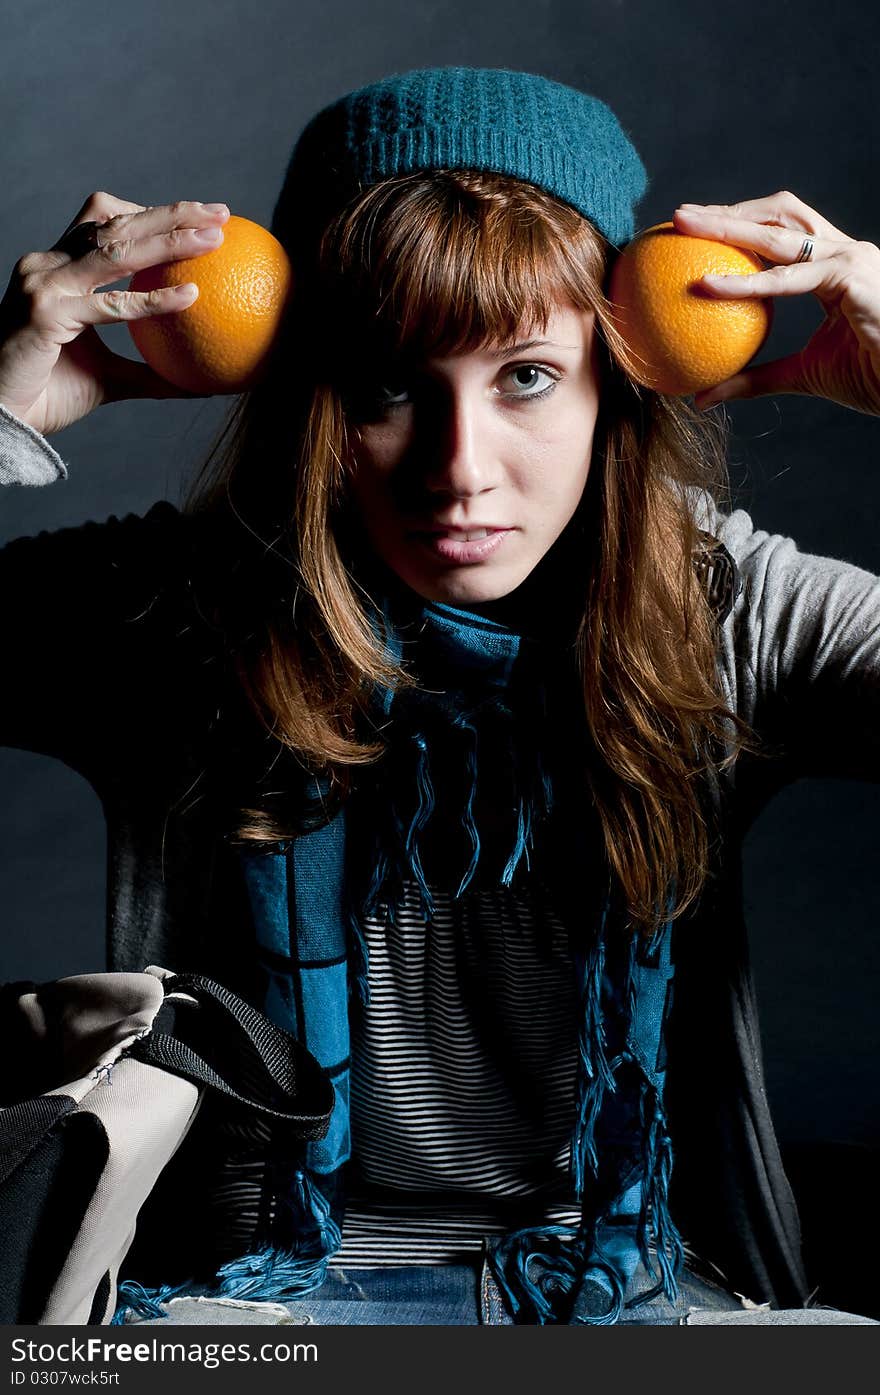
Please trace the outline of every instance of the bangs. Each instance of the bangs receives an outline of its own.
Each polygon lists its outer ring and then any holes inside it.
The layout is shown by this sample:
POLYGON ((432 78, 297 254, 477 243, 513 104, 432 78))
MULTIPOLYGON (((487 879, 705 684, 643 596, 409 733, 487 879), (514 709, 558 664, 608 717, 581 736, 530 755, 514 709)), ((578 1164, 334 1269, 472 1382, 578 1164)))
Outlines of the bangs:
POLYGON ((327 230, 321 246, 319 281, 324 314, 333 326, 337 365, 341 347, 343 356, 371 354, 383 359, 417 361, 471 351, 489 345, 500 347, 544 331, 558 301, 602 314, 602 291, 608 244, 578 212, 533 186, 505 176, 467 171, 438 171, 392 179, 370 189, 327 230))

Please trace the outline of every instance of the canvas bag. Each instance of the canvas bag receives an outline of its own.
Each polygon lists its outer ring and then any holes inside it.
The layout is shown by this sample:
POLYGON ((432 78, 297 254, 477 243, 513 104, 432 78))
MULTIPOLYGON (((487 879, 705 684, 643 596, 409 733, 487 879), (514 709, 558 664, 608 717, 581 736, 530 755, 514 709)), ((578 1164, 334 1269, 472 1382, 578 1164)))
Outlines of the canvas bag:
POLYGON ((0 990, 0 1059, 3 1063, 0 1134, 0 1323, 93 1324, 110 1322, 115 1308, 117 1273, 134 1237, 138 1211, 191 1127, 206 1090, 231 1110, 248 1110, 283 1127, 295 1141, 319 1138, 326 1132, 333 1103, 332 1086, 314 1058, 290 1036, 226 988, 198 975, 176 975, 152 965, 142 973, 84 974, 46 984, 13 983, 0 990))

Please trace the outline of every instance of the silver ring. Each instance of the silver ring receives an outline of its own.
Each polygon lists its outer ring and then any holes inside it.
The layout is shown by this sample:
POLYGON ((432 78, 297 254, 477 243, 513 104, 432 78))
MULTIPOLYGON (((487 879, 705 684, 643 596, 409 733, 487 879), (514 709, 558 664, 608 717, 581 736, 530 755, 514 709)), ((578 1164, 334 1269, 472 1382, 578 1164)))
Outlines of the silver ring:
POLYGON ((56 250, 62 250, 74 259, 82 257, 99 248, 97 230, 101 225, 95 221, 87 221, 75 225, 66 232, 62 236, 56 244, 56 250))
POLYGON ((812 239, 808 237, 804 240, 802 247, 798 256, 793 264, 797 264, 810 261, 812 257, 814 248, 814 243, 812 239))

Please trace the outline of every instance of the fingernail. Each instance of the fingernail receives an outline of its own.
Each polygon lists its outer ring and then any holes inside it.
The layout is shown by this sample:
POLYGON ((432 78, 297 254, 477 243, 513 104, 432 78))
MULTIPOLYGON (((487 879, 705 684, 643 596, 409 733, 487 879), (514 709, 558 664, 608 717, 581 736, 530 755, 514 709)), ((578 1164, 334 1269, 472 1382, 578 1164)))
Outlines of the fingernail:
POLYGON ((225 203, 203 203, 201 206, 205 211, 213 213, 227 213, 230 211, 225 203))
POLYGON ((213 227, 209 228, 203 228, 195 231, 194 236, 199 240, 215 243, 219 242, 223 236, 222 229, 218 227, 213 227))
POLYGON ((676 212, 677 211, 697 210, 705 206, 693 203, 682 203, 678 205, 676 212))

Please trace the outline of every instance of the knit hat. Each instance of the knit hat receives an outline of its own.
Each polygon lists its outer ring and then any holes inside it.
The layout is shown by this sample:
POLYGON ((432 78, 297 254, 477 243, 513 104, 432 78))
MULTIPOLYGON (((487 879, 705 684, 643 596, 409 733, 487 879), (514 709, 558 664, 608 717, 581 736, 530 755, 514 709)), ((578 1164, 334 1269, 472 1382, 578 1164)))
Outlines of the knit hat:
POLYGON ((430 169, 477 169, 510 175, 540 187, 578 210, 614 245, 619 247, 634 235, 634 206, 647 188, 647 176, 638 154, 609 107, 599 99, 542 76, 512 70, 447 67, 409 71, 357 89, 320 111, 308 124, 294 148, 272 221, 272 232, 288 247, 296 263, 299 252, 310 244, 335 214, 363 189, 390 177, 430 169))

